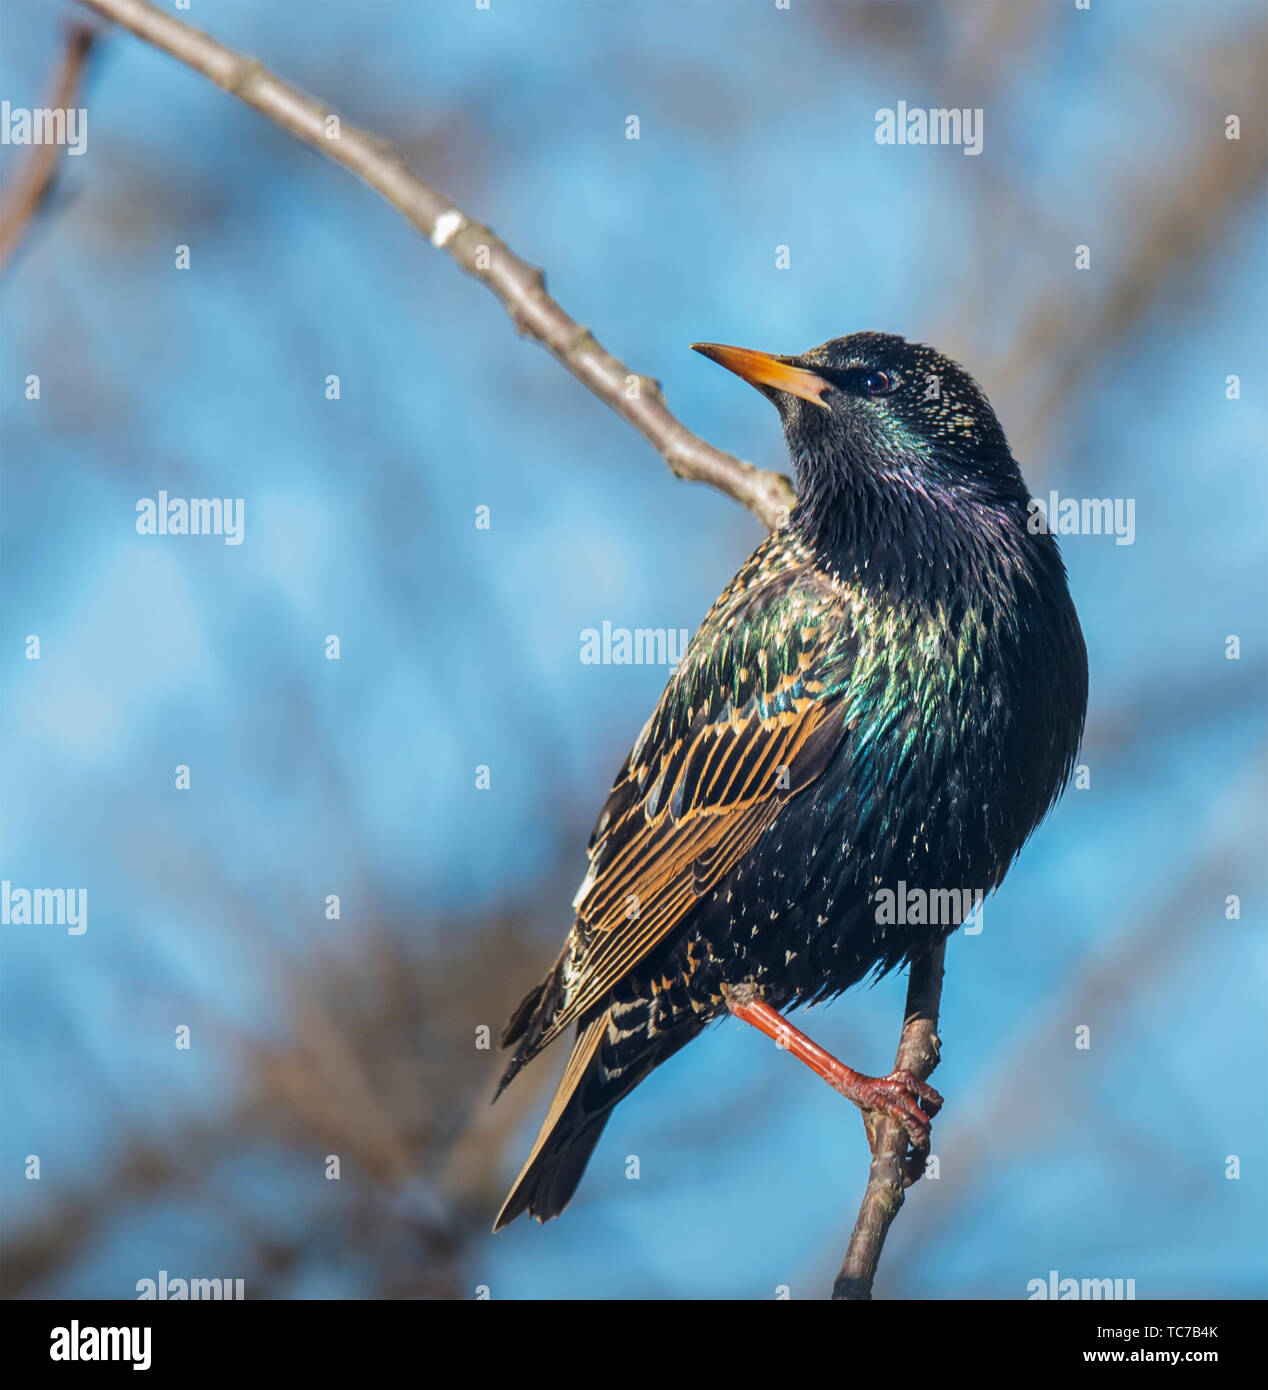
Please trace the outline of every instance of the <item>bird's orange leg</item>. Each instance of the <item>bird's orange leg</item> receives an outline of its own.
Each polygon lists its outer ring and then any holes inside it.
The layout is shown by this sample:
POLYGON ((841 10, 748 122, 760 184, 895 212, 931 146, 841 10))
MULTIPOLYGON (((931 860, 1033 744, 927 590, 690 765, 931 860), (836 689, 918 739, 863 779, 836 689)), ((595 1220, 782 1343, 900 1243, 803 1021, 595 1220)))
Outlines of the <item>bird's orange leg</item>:
POLYGON ((780 1048, 789 1052, 864 1111, 869 1144, 875 1152, 872 1127, 867 1122, 867 1111, 888 1116, 901 1123, 914 1152, 907 1166, 908 1185, 922 1174, 930 1145, 930 1117, 936 1114, 944 1101, 937 1091, 904 1069, 879 1078, 863 1075, 843 1064, 758 997, 752 986, 741 986, 727 991, 726 1002, 731 1013, 773 1039, 780 1048))

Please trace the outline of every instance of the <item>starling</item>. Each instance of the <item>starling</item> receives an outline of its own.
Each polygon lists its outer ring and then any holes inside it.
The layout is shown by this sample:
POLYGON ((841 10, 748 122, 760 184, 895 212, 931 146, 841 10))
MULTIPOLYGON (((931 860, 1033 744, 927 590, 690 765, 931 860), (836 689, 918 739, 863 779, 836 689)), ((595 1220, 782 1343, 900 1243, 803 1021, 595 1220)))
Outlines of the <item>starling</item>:
POLYGON ((498 1230, 525 1210, 544 1222, 568 1204, 614 1104, 710 1023, 729 1014, 760 1027, 861 1107, 899 1119, 915 1156, 928 1150, 930 1119, 942 1098, 906 1072, 875 1079, 850 1070, 785 1020, 782 1012, 835 996, 860 981, 919 959, 956 928, 958 893, 992 891, 1069 780, 1081 737, 1087 697, 1087 655, 1055 539, 1034 517, 1027 488, 993 409, 969 373, 931 348, 888 334, 856 333, 791 357, 707 343, 694 348, 758 388, 778 409, 797 477, 798 499, 785 524, 757 547, 705 617, 618 774, 589 841, 589 869, 574 901, 575 921, 556 963, 513 1013, 500 1042, 515 1049, 498 1092, 546 1046, 575 1024, 573 1049, 535 1144, 495 1222, 498 1230), (928 908, 893 911, 894 894, 928 908))

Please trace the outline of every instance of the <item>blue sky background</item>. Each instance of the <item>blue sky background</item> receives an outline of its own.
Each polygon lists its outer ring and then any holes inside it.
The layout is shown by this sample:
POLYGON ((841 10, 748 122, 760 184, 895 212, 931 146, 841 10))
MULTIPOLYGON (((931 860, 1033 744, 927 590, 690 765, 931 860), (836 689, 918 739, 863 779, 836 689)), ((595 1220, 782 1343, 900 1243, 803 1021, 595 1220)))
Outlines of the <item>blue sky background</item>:
MULTIPOLYGON (((535 924, 504 987, 522 993, 554 954, 594 811, 666 679, 664 668, 581 665, 584 627, 693 628, 761 533, 727 498, 675 481, 648 446, 511 326, 497 303, 357 182, 178 64, 121 32, 104 41, 90 68, 88 141, 0 285, 0 443, 3 447, 3 873, 14 885, 87 887, 89 931, 0 927, 0 1193, 10 1249, 76 1202, 96 1201, 92 1232, 49 1259, 23 1293, 123 1297, 157 1271, 238 1278, 282 1296, 376 1296, 400 1213, 439 1199, 445 1179, 408 1158, 392 1183, 322 1181, 324 1147, 236 1130, 256 1048, 286 1046, 300 981, 380 939, 436 976, 456 930, 523 905, 535 924), (158 493, 245 498, 245 542, 137 535, 136 503, 158 493), (136 1143, 180 1145, 177 1179, 127 1189, 119 1159, 136 1143), (383 1244, 346 1238, 353 1193, 376 1209, 383 1244), (283 1272, 254 1276, 261 1230, 295 1253, 283 1272)), ((1138 1296, 1261 1296, 1268 1292, 1265 1067, 1265 248, 1262 3, 945 4, 492 2, 198 0, 192 20, 405 149, 415 169, 547 272, 551 292, 617 356, 663 382, 671 408, 702 436, 763 466, 786 468, 775 412, 686 346, 702 338, 790 352, 863 328, 928 340, 968 365, 992 398, 1035 493, 1135 499, 1135 543, 1072 535, 1062 543, 1092 662, 1086 791, 1070 791, 987 908, 985 931, 950 943, 944 1006, 937 1178, 914 1191, 887 1244, 877 1296, 1017 1298, 1046 1275, 1135 1278, 1138 1296), (874 111, 897 104, 984 108, 984 152, 877 145, 874 111)), ((866 1145, 854 1110, 750 1031, 727 1024, 687 1050, 618 1108, 575 1203, 561 1221, 462 1239, 452 1292, 518 1296, 823 1297, 842 1253, 866 1173, 866 1145)), ((43 103, 72 5, 0 0, 0 93, 17 107, 43 103)), ((890 1066, 905 982, 855 992, 801 1020, 833 1052, 872 1072, 890 1066)), ((510 1182, 545 1102, 536 1094, 497 1163, 497 1185, 510 1182)), ((410 1101, 366 1082, 383 1122, 408 1130, 410 1101)), ((457 1007, 449 1047, 483 1021, 457 1007)), ((497 1063, 483 1056, 473 1088, 486 1095, 497 1063)), ((0 145, 0 181, 25 152, 0 145)))

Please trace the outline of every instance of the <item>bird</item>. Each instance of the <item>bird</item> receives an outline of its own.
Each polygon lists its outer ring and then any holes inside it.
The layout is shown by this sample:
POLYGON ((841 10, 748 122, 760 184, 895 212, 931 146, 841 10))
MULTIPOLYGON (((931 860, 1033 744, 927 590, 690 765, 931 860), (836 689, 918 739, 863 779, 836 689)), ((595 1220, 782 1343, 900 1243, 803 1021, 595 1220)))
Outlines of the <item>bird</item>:
POLYGON ((734 575, 694 634, 613 782, 588 844, 588 870, 573 902, 573 923, 557 960, 512 1013, 499 1042, 512 1050, 497 1095, 544 1049, 571 1029, 574 1043, 537 1138, 493 1225, 498 1231, 525 1211, 544 1223, 567 1206, 615 1104, 713 1022, 731 1016, 758 1027, 866 1112, 897 1118, 908 1138, 908 1165, 925 1156, 940 1095, 906 1071, 875 1078, 846 1067, 784 1016, 919 960, 956 930, 955 911, 893 912, 893 893, 944 907, 957 890, 991 893, 1065 788, 1076 764, 1089 693, 1086 649, 1062 559, 986 395, 966 370, 931 347, 891 334, 860 331, 792 356, 703 342, 692 347, 758 389, 777 408, 796 478, 796 502, 734 575))

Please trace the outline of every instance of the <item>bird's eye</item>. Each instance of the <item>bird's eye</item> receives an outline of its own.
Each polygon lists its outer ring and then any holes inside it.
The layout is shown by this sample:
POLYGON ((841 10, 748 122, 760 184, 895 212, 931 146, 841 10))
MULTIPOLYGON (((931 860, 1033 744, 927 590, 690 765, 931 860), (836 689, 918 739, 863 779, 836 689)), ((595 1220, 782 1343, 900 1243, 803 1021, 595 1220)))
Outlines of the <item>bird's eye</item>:
POLYGON ((878 369, 869 373, 862 381, 862 389, 868 396, 878 396, 890 394, 895 388, 897 383, 890 373, 878 369))

